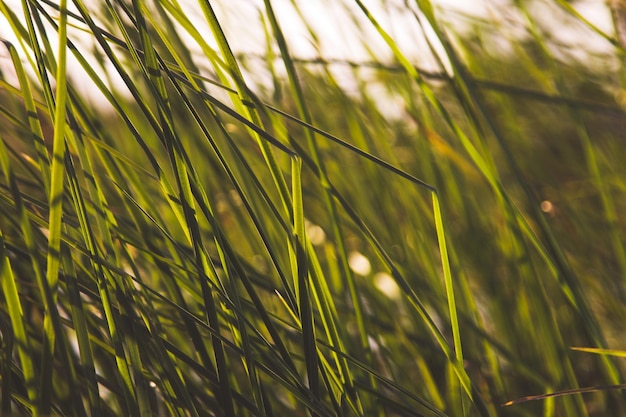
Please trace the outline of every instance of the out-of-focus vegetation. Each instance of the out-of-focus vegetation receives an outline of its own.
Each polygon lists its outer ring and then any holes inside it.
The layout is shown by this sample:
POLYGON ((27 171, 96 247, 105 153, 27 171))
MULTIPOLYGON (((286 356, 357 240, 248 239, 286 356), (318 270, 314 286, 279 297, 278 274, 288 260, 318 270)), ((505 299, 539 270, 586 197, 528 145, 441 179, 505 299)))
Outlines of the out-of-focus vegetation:
POLYGON ((427 2, 384 2, 373 11, 369 2, 344 0, 346 23, 363 32, 364 60, 325 56, 323 35, 314 26, 332 7, 321 1, 315 16, 295 5, 319 57, 302 57, 276 11, 287 4, 258 2, 258 18, 265 30, 266 53, 235 52, 228 46, 246 36, 245 25, 212 3, 136 2, 72 2, 66 14, 66 2, 24 2, 22 7, 0 4, 15 40, 4 40, 0 110, 0 414, 47 416, 606 416, 626 413, 623 384, 626 301, 624 118, 622 6, 595 6, 612 13, 615 29, 602 31, 577 12, 586 4, 562 1, 500 2, 481 17, 460 14, 427 2), (402 15, 429 35, 418 55, 392 17, 402 15), (574 392, 502 406, 512 399, 567 390, 574 392), (425 71, 415 55, 430 57, 431 68, 425 71), (364 33, 381 41, 373 48, 364 33))

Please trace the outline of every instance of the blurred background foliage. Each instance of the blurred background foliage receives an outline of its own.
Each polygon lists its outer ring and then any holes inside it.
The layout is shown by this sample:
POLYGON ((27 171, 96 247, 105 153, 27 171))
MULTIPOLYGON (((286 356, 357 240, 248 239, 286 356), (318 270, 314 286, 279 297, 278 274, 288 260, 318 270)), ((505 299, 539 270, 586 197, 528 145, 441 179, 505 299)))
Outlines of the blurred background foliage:
POLYGON ((618 352, 576 352, 571 346, 624 350, 626 303, 624 119, 624 9, 622 2, 504 1, 476 3, 475 10, 456 4, 390 1, 198 3, 135 1, 70 3, 68 15, 58 13, 66 3, 35 1, 0 5, 4 19, 0 114, 0 257, 1 415, 77 416, 276 416, 285 414, 323 416, 599 416, 624 414, 626 403, 620 387, 626 370, 618 352), (610 386, 601 389, 503 406, 508 400, 571 389, 610 386))

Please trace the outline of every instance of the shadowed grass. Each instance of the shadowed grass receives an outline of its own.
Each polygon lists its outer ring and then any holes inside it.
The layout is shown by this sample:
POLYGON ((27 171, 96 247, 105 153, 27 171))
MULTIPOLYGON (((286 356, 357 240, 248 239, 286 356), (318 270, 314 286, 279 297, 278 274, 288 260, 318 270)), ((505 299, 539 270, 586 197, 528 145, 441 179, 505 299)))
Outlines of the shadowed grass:
POLYGON ((327 56, 324 34, 303 3, 282 4, 266 0, 249 14, 224 2, 130 1, 25 3, 13 8, 0 4, 14 40, 2 40, 8 54, 0 81, 0 288, 0 411, 3 415, 142 416, 597 416, 620 413, 624 406, 622 351, 625 309, 623 218, 626 171, 620 157, 625 112, 608 90, 623 90, 609 64, 575 63, 538 16, 543 7, 556 11, 554 25, 572 26, 610 46, 597 60, 619 62, 623 53, 618 39, 593 24, 568 2, 518 2, 494 7, 491 17, 462 15, 427 1, 400 4, 347 1, 332 9, 320 2, 320 18, 331 20, 341 11, 343 33, 356 32, 365 55, 363 62, 327 56), (302 58, 285 16, 301 20, 318 57, 302 58), (423 62, 415 62, 402 31, 423 34, 423 62), (258 54, 241 52, 234 47, 244 38, 262 48, 258 54), (454 32, 460 18, 470 28, 454 32))

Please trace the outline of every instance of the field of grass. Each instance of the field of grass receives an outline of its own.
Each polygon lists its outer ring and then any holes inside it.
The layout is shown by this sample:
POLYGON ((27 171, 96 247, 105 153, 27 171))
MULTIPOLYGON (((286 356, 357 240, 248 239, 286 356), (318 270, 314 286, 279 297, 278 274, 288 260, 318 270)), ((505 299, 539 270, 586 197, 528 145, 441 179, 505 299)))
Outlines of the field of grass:
POLYGON ((1 416, 477 416, 604 416, 625 414, 626 253, 624 247, 626 201, 624 53, 623 10, 605 8, 617 28, 603 29, 578 12, 584 4, 559 0, 497 2, 484 16, 462 14, 424 0, 414 2, 344 0, 345 23, 362 35, 363 59, 325 56, 324 36, 314 24, 333 8, 322 0, 315 18, 296 1, 293 9, 318 57, 302 57, 283 14, 287 2, 255 2, 263 49, 255 53, 231 49, 245 34, 235 11, 218 2, 180 3, 176 1, 89 2, 60 0, 0 6, 14 40, 3 39, 0 85, 0 411, 1 416), (401 16, 426 34, 416 52, 391 16, 401 16), (414 56, 430 57, 428 70, 414 56))

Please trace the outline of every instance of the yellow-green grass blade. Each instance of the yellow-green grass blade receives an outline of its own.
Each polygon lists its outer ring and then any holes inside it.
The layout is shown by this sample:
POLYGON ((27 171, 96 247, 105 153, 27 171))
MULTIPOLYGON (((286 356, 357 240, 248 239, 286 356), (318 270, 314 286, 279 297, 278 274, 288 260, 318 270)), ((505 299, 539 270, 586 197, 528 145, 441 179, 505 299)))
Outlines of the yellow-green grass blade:
POLYGON ((48 414, 50 412, 53 377, 52 363, 55 350, 56 340, 60 327, 54 323, 58 314, 56 302, 57 298, 61 250, 62 217, 63 211, 66 143, 65 139, 66 131, 67 81, 66 55, 67 51, 67 16, 66 12, 67 2, 62 0, 60 4, 61 15, 59 24, 58 45, 55 80, 56 86, 54 98, 53 125, 54 130, 50 182, 50 191, 48 203, 50 208, 48 224, 48 243, 46 265, 46 279, 43 297, 45 298, 44 338, 44 350, 42 362, 42 373, 40 385, 42 413, 48 414))
POLYGON ((462 364, 464 359, 463 354, 457 310, 455 292, 454 293, 455 284, 454 284, 450 267, 450 263, 446 241, 446 233, 444 227, 439 198, 436 192, 432 193, 433 208, 435 223, 438 239, 439 252, 440 252, 442 267, 446 290, 451 325, 453 337, 453 343, 455 355, 455 359, 457 363, 462 364))
POLYGON ((623 350, 613 349, 593 348, 581 347, 571 347, 570 349, 577 351, 597 354, 600 355, 605 355, 617 357, 626 357, 626 351, 623 350))
POLYGON ((35 106, 35 101, 31 91, 30 84, 17 52, 13 45, 5 41, 3 42, 10 54, 13 66, 18 77, 21 90, 21 97, 23 98, 30 129, 33 135, 32 139, 34 143, 37 154, 40 170, 41 177, 43 181, 46 193, 49 193, 50 185, 50 165, 48 153, 44 143, 42 130, 37 115, 37 110, 35 106))
POLYGON ((292 174, 293 218, 294 226, 293 237, 295 249, 294 269, 293 274, 298 283, 296 288, 298 299, 299 315, 302 327, 303 343, 308 382, 308 386, 315 401, 320 398, 319 363, 315 332, 315 322, 311 300, 311 293, 309 287, 309 270, 306 249, 306 237, 304 225, 304 211, 302 199, 302 184, 301 171, 302 161, 294 156, 292 160, 292 174))
MULTIPOLYGON (((7 251, 2 231, 0 228, 0 277, 3 297, 7 305, 14 341, 12 345, 16 347, 22 370, 27 391, 27 406, 31 411, 33 415, 40 415, 39 391, 37 386, 38 378, 35 368, 35 364, 26 327, 24 321, 24 314, 19 293, 19 287, 7 251)), ((4 177, 10 182, 15 199, 15 203, 22 212, 21 219, 22 224, 26 219, 14 176, 10 164, 4 141, 0 137, 0 160, 4 177)), ((3 399, 3 410, 10 399, 3 399)), ((6 343, 6 349, 12 344, 6 343)))

